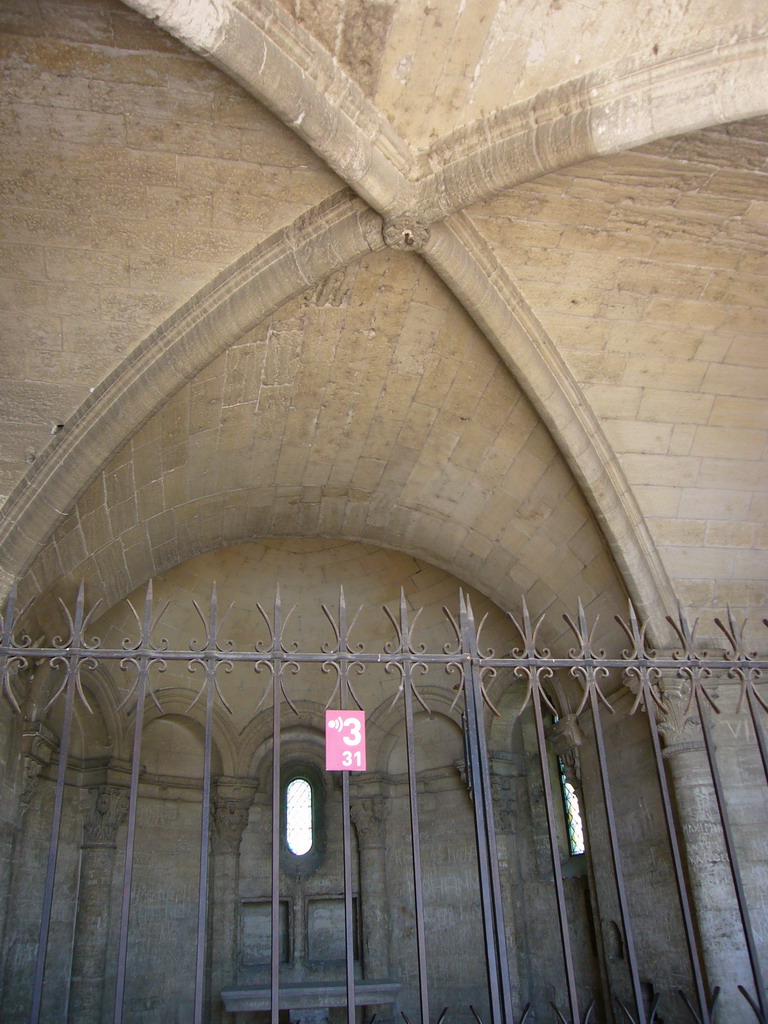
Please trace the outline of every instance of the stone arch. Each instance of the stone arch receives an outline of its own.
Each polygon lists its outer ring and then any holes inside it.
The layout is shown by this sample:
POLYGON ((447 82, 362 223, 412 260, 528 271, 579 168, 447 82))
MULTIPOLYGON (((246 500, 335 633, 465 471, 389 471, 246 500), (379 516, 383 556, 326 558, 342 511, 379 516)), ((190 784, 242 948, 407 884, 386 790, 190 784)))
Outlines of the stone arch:
MULTIPOLYGON (((131 562, 121 573, 114 569, 123 562, 122 543, 115 534, 114 541, 118 545, 110 555, 105 548, 103 555, 94 554, 87 521, 86 506, 94 507, 91 498, 71 515, 65 531, 68 537, 83 535, 85 561, 72 564, 72 551, 60 561, 58 555, 43 559, 47 566, 71 564, 70 574, 85 576, 112 601, 116 601, 151 576, 192 555, 216 546, 256 536, 303 534, 317 532, 399 548, 417 556, 423 556, 447 569, 453 569, 492 598, 506 605, 517 598, 517 592, 508 589, 511 579, 504 585, 487 577, 487 558, 463 546, 472 522, 463 520, 459 511, 448 514, 437 496, 431 492, 398 498, 383 476, 384 485, 371 485, 366 493, 351 481, 341 481, 345 487, 318 492, 299 490, 277 519, 278 492, 271 483, 249 497, 235 490, 233 499, 247 498, 253 510, 228 520, 226 514, 226 496, 222 493, 217 500, 207 499, 192 515, 194 504, 188 500, 182 516, 189 529, 174 539, 169 533, 165 540, 169 542, 161 563, 147 550, 142 558, 134 536, 131 542, 133 552, 131 562), (360 519, 360 512, 372 502, 371 510, 360 519), (323 516, 318 519, 318 500, 322 501, 323 516)), ((542 393, 536 397, 539 407, 552 406, 560 420, 550 414, 549 421, 578 478, 580 457, 589 465, 580 475, 587 494, 591 485, 593 505, 607 535, 611 536, 613 508, 622 507, 618 499, 611 500, 611 489, 616 487, 615 481, 594 455, 595 439, 601 436, 590 432, 588 418, 581 413, 572 395, 555 402, 564 386, 550 364, 546 340, 540 337, 531 345, 527 356, 523 343, 538 327, 530 314, 524 324, 529 333, 521 332, 517 325, 526 314, 524 304, 514 291, 504 294, 491 283, 496 272, 493 264, 484 265, 479 261, 468 265, 475 275, 465 283, 466 302, 486 336, 494 329, 501 339, 506 331, 514 341, 515 357, 510 356, 511 344, 506 340, 498 346, 507 366, 510 362, 530 391, 542 393), (487 315, 482 315, 474 305, 479 290, 491 297, 486 303, 487 315), (574 451, 580 444, 586 448, 587 457, 574 451)), ((477 370, 478 360, 482 360, 480 386, 489 375, 494 386, 495 402, 501 401, 504 408, 502 419, 513 418, 504 430, 512 431, 508 439, 511 452, 516 452, 520 444, 514 437, 521 430, 531 438, 531 455, 543 460, 542 469, 554 458, 554 447, 542 429, 537 428, 535 417, 519 404, 517 385, 494 356, 485 349, 478 333, 466 353, 471 373, 477 370)), ((123 452, 106 472, 126 474, 134 481, 157 478, 160 470, 149 472, 133 463, 139 454, 129 449, 123 452)), ((506 502, 509 515, 526 496, 516 482, 513 492, 498 491, 495 481, 481 483, 478 475, 478 485, 488 491, 488 501, 495 505, 506 502)), ((625 585, 642 594, 643 577, 630 555, 622 560, 620 543, 613 542, 614 555, 621 566, 632 565, 632 573, 625 573, 625 585)), ((156 438, 145 437, 139 449, 157 461, 165 442, 161 432, 156 438)), ((64 581, 65 576, 51 577, 44 571, 37 581, 38 590, 48 591, 64 581)), ((551 478, 556 491, 562 496, 573 488, 561 470, 551 478)), ((312 395, 302 397, 294 415, 304 415, 308 422, 316 413, 309 403, 312 395)), ((453 272, 452 256, 444 245, 436 260, 453 272)), ((75 489, 76 481, 57 470, 54 481, 75 489)), ((513 455, 504 456, 503 465, 496 466, 497 480, 501 482, 513 455)), ((95 446, 102 444, 102 435, 95 429, 95 419, 87 435, 95 446)), ((413 459, 429 438, 427 434, 413 441, 413 459)), ((620 540, 631 552, 635 539, 630 530, 620 540)), ((173 359, 168 355, 165 371, 169 381, 173 378, 173 359)), ((175 513, 168 509, 169 514, 163 521, 167 530, 175 523, 175 513)), ((488 473, 482 465, 472 464, 468 475, 488 473)), ((311 482, 300 477, 288 482, 299 488, 311 482)), ((654 603, 652 598, 638 602, 643 610, 654 603)), ((575 505, 581 502, 574 489, 569 501, 575 505)), ((77 450, 71 443, 72 466, 76 462, 77 450)), ((162 541, 153 525, 154 546, 162 541)), ((520 556, 511 550, 503 556, 513 560, 520 556)), ((566 533, 565 541, 579 528, 574 519, 574 529, 566 533)), ((281 344, 279 330, 270 344, 281 344)), ((402 261, 413 257, 397 255, 389 258, 402 261)), ((541 575, 541 570, 532 564, 533 576, 541 575)), ((402 462, 402 455, 392 450, 392 457, 402 462)), ((402 466, 393 464, 393 469, 402 476, 402 466)), ((456 303, 454 315, 464 317, 456 303)), ((24 535, 23 541, 31 547, 30 539, 24 535)), ((111 415, 108 403, 103 415, 111 415)), ((561 516, 567 511, 564 505, 558 512, 561 516)), ((559 561, 561 574, 564 563, 559 561)), ((583 518, 584 509, 577 514, 583 518)))
MULTIPOLYGON (((177 443, 162 423, 185 419, 193 394, 192 383, 171 399, 161 417, 151 421, 113 461, 76 506, 65 529, 55 535, 28 583, 44 595, 83 577, 112 604, 151 577, 200 552, 252 538, 332 536, 397 549, 456 573, 491 599, 509 607, 534 588, 537 607, 546 607, 563 587, 581 591, 586 601, 620 593, 614 568, 587 505, 560 453, 502 362, 448 292, 441 291, 448 311, 440 331, 463 338, 451 342, 457 377, 456 394, 441 394, 434 403, 436 416, 410 418, 412 384, 429 392, 432 380, 412 374, 405 388, 393 370, 393 387, 379 403, 380 380, 369 375, 365 360, 346 367, 343 388, 317 387, 315 364, 302 354, 312 351, 312 333, 283 329, 297 319, 295 307, 270 326, 269 346, 292 350, 292 369, 281 384, 282 403, 278 412, 264 412, 249 391, 234 379, 242 363, 225 360, 214 372, 222 374, 223 388, 238 387, 238 421, 247 422, 249 451, 238 457, 235 433, 222 429, 217 456, 206 456, 210 479, 196 480, 182 496, 167 478, 167 452, 177 443), (129 482, 141 520, 125 520, 110 504, 116 481, 129 482), (472 419, 479 431, 480 456, 454 449, 452 417, 457 428, 472 419), (104 535, 93 532, 92 512, 101 505, 111 526, 104 535), (149 496, 157 480, 168 493, 168 505, 154 504, 149 496), (361 459, 361 447, 370 436, 376 439, 377 459, 361 459), (287 469, 276 476, 271 448, 284 452, 287 469), (72 549, 70 537, 86 537, 86 545, 72 549), (318 401, 323 407, 326 426, 318 425, 318 401), (580 576, 588 565, 592 582, 580 576), (63 574, 47 570, 66 565, 63 574)), ((423 357, 420 331, 402 332, 397 321, 397 336, 387 341, 363 338, 373 360, 382 356, 395 367, 423 357)), ((397 273, 413 257, 389 254, 397 273)), ((311 330, 321 335, 325 321, 317 318, 311 330)), ((249 343, 263 351, 262 334, 249 343)), ((333 309, 321 316, 339 317, 333 309)))
POLYGON ((382 213, 412 207, 406 198, 414 190, 407 178, 413 159, 410 148, 331 56, 277 3, 242 6, 233 2, 178 4, 173 0, 129 0, 129 5, 155 22, 191 49, 210 60, 239 83, 300 136, 365 200, 382 213))
POLYGON ((0 530, 0 557, 4 592, 31 563, 41 542, 65 519, 74 501, 114 453, 119 450, 142 423, 219 352, 292 297, 365 253, 383 245, 376 216, 342 191, 287 228, 275 234, 229 267, 154 331, 96 390, 40 457, 7 500, 0 530))
POLYGON ((635 57, 555 86, 529 100, 500 109, 489 118, 439 139, 429 156, 438 169, 423 176, 418 182, 419 198, 416 207, 427 222, 442 219, 513 186, 564 167, 597 157, 620 152, 659 139, 768 113, 768 39, 761 33, 745 34, 739 38, 655 61, 635 57))
MULTIPOLYGON (((271 770, 272 708, 267 706, 249 721, 240 734, 240 749, 238 759, 238 770, 242 775, 257 779, 260 793, 268 793, 271 788, 271 770)), ((294 704, 300 714, 296 725, 293 721, 294 715, 286 704, 282 704, 283 711, 281 736, 287 746, 306 753, 318 761, 322 759, 324 748, 324 723, 323 708, 312 700, 295 700, 294 704)))
POLYGON ((660 59, 630 58, 561 84, 445 136, 428 152, 415 155, 334 59, 275 2, 247 8, 228 0, 182 4, 174 0, 127 0, 133 8, 152 19, 193 50, 213 61, 284 121, 363 198, 388 219, 409 216, 429 224, 522 181, 572 163, 625 149, 663 137, 768 112, 768 42, 758 30, 743 31, 723 45, 721 41, 660 59), (728 64, 729 76, 722 75, 723 63, 728 64))
MULTIPOLYGON (((370 770, 386 774, 394 750, 402 741, 404 730, 403 706, 401 699, 395 704, 391 698, 381 703, 368 717, 369 736, 380 736, 373 745, 369 739, 369 760, 370 770)), ((423 685, 416 681, 416 687, 432 713, 449 723, 459 731, 461 728, 461 698, 453 704, 454 693, 448 696, 445 689, 430 685, 423 685)), ((424 709, 416 700, 414 704, 414 714, 426 716, 424 709)))
MULTIPOLYGON (((179 10, 173 3, 142 3, 134 4, 193 47, 211 57, 276 110, 276 100, 259 92, 277 85, 283 72, 261 75, 259 89, 235 60, 242 44, 230 40, 229 19, 246 19, 238 30, 270 40, 269 59, 289 68, 296 90, 278 90, 287 103, 300 103, 308 89, 314 104, 329 104, 329 85, 348 126, 360 122, 377 143, 384 138, 399 183, 405 168, 420 183, 421 200, 408 196, 409 215, 427 222, 555 166, 545 154, 549 145, 561 163, 610 152, 678 131, 761 112, 765 43, 763 37, 746 35, 728 45, 728 65, 745 89, 722 84, 723 47, 673 58, 658 67, 632 62, 557 88, 529 104, 499 112, 485 129, 466 129, 439 143, 429 158, 444 167, 431 174, 422 173, 340 68, 328 57, 316 82, 301 64, 305 32, 276 7, 266 19, 228 4, 179 10), (634 136, 625 110, 637 107, 648 115, 634 136), (662 95, 672 111, 662 125, 654 113, 662 95), (691 95, 692 81, 699 101, 694 111, 681 101, 691 95), (520 146, 535 155, 535 161, 520 159, 520 146), (427 209, 429 198, 440 197, 441 208, 427 209), (481 169, 488 163, 495 168, 489 179, 481 169), (520 132, 539 133, 522 143, 520 132), (669 89, 681 100, 669 106, 669 89), (579 141, 562 146, 562 135, 579 141), (503 176, 513 166, 515 178, 503 176)), ((29 566, 42 540, 67 513, 75 496, 147 416, 212 356, 292 295, 381 244, 377 217, 348 198, 336 196, 241 259, 152 334, 98 389, 11 495, 0 540, 7 583, 29 566)), ((526 313, 512 283, 504 278, 465 219, 455 218, 435 228, 424 255, 451 286, 507 360, 548 424, 592 504, 637 605, 648 616, 655 607, 668 612, 673 602, 670 585, 625 479, 588 408, 562 365, 554 365, 551 345, 542 366, 543 332, 526 313), (515 342, 522 341, 527 357, 515 360, 501 338, 516 320, 515 342)), ((321 154, 357 188, 354 167, 373 168, 370 156, 356 156, 349 168, 340 165, 340 152, 350 144, 343 130, 330 131, 325 113, 317 113, 317 138, 330 139, 339 152, 321 154)), ((386 200, 360 188, 370 203, 390 217, 401 211, 386 200)), ((288 122, 300 120, 284 111, 277 111, 288 122)))
POLYGON ((663 615, 674 612, 673 590, 633 493, 591 407, 546 332, 533 315, 524 298, 465 213, 459 214, 434 229, 425 256, 474 318, 532 402, 558 444, 597 517, 635 603, 659 636, 663 634, 663 615))
MULTIPOLYGON (((199 732, 201 744, 204 730, 205 712, 203 698, 190 707, 190 691, 176 686, 162 691, 161 711, 149 698, 145 707, 144 730, 165 718, 188 722, 199 732)), ((213 713, 213 732, 212 736, 214 773, 230 777, 236 774, 237 743, 225 710, 215 705, 213 713)))

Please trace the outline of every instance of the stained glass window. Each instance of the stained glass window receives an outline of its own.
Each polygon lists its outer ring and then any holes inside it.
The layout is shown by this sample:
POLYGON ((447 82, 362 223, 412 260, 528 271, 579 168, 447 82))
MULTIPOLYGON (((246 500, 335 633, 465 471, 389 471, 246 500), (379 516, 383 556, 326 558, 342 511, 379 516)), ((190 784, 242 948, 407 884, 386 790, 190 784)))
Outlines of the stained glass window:
POLYGON ((585 853, 585 846, 581 814, 578 797, 573 786, 566 778, 561 758, 558 758, 561 778, 561 786, 563 795, 568 833, 569 845, 571 855, 579 855, 585 853))
POLYGON ((286 788, 286 839, 289 850, 296 856, 303 856, 311 850, 313 841, 312 786, 305 778, 294 778, 286 788))

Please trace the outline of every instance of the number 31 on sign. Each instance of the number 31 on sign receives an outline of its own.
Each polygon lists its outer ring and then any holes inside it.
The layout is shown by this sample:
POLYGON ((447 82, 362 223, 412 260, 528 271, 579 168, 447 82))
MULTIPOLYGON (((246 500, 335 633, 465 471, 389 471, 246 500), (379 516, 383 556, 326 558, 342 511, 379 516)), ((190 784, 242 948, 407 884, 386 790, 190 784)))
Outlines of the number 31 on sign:
POLYGON ((342 770, 353 771, 366 771, 365 712, 359 711, 327 710, 325 728, 326 750, 326 771, 342 770))

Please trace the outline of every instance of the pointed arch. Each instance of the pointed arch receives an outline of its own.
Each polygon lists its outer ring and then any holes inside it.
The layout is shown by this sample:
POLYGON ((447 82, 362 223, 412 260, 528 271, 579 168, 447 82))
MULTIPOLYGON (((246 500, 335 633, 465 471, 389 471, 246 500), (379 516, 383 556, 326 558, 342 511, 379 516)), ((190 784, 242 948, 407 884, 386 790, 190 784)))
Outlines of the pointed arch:
POLYGON ((66 517, 77 497, 128 439, 165 401, 223 350, 291 298, 366 253, 383 246, 378 216, 343 189, 238 259, 158 327, 98 387, 30 469, 8 498, 0 528, 0 589, 6 594, 13 580, 27 569, 45 541, 66 517))

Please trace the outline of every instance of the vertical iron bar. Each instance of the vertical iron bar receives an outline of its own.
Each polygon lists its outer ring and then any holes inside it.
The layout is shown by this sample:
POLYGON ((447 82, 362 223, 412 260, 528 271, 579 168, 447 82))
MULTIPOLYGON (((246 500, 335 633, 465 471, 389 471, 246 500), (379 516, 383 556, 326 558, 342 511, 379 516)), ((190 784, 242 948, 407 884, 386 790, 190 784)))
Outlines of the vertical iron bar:
POLYGON ((280 592, 279 585, 276 590, 275 603, 271 669, 272 673, 273 705, 272 731, 273 735, 272 786, 271 878, 270 900, 271 916, 271 951, 270 956, 271 1024, 278 1024, 279 1016, 279 931, 280 927, 279 902, 280 842, 280 811, 281 793, 280 770, 281 748, 281 700, 283 663, 281 658, 282 648, 282 622, 280 592))
POLYGON ((207 945, 206 936, 208 905, 208 883, 212 744, 213 709, 215 689, 216 663, 213 650, 216 634, 216 592, 215 584, 212 591, 209 630, 209 653, 205 660, 206 688, 206 711, 205 724, 203 792, 202 796, 198 918, 196 946, 194 1013, 194 1024, 202 1024, 205 981, 204 975, 207 945))
POLYGON ((404 658, 402 666, 408 777, 408 785, 414 889, 416 933, 420 1007, 422 1024, 430 1024, 424 915, 419 821, 417 801, 417 787, 412 694, 412 664, 409 645, 409 629, 404 591, 401 588, 400 603, 400 625, 404 658))
POLYGON ((474 658, 478 657, 477 645, 471 606, 468 600, 468 614, 472 627, 470 634, 473 652, 472 672, 475 677, 472 688, 476 709, 475 721, 478 732, 478 765, 482 781, 481 787, 488 843, 491 903, 493 911, 501 998, 504 1020, 509 1024, 514 1024, 509 969, 500 882, 489 763, 484 722, 484 713, 482 695, 482 679, 474 658))
POLYGON ((645 705, 652 741, 658 781, 660 789, 668 837, 672 856, 677 889, 699 1010, 701 1024, 710 1024, 710 1014, 693 919, 677 834, 672 806, 655 715, 653 709, 653 698, 648 691, 649 683, 645 681, 640 684, 645 688, 645 705))
POLYGON ((118 958, 114 1008, 114 1024, 122 1024, 123 1003, 126 973, 128 932, 132 881, 140 766, 140 754, 143 726, 144 704, 146 689, 147 667, 142 665, 139 676, 133 743, 128 818, 119 939, 118 958))
POLYGON ((351 854, 350 800, 349 783, 349 771, 342 771, 343 860, 345 929, 345 964, 347 1007, 347 1024, 355 1024, 356 1010, 354 967, 354 947, 351 854))
POLYGON ((620 911, 624 932, 630 978, 637 1015, 638 1024, 646 1024, 646 1016, 640 983, 634 941, 618 844, 617 830, 609 780, 602 728, 596 694, 596 684, 593 678, 589 684, 589 697, 591 714, 594 728, 601 784, 609 836, 609 840, 620 911))
POLYGON ((15 712, 19 715, 20 709, 10 689, 7 673, 8 663, 14 644, 16 620, 17 582, 14 578, 11 586, 3 613, 0 617, 2 628, 0 632, 0 642, 3 652, 0 656, 0 681, 15 712))
POLYGON ((473 805, 480 880, 481 900, 489 991, 491 1021, 495 1024, 503 1022, 502 1010, 500 998, 498 950, 489 866, 490 862, 487 825, 483 790, 484 780, 480 769, 481 757, 479 745, 478 714, 478 703, 476 699, 477 678, 473 670, 472 641, 473 625, 470 621, 463 592, 460 596, 460 622, 465 701, 467 719, 469 752, 473 783, 473 805))
POLYGON ((551 781, 544 729, 538 677, 532 688, 532 694, 539 758, 545 797, 545 802, 552 867, 555 881, 555 889, 563 959, 565 970, 570 1014, 573 1024, 579 1024, 580 1019, 572 952, 570 939, 557 833, 555 825, 551 781))
POLYGON ((40 1017, 46 958, 52 908, 53 892, 57 861, 67 759, 73 710, 76 667, 69 666, 65 698, 65 710, 59 749, 59 759, 45 883, 34 978, 32 1004, 30 1015, 30 1024, 38 1024, 40 1017))
POLYGON ((67 669, 64 716, 59 747, 59 759, 45 881, 33 986, 32 1001, 30 1013, 30 1024, 39 1024, 47 953, 63 804, 65 779, 79 657, 76 649, 80 648, 82 641, 84 598, 84 586, 81 582, 77 597, 67 669))
POLYGON ((750 682, 747 688, 747 700, 758 746, 766 778, 768 784, 768 746, 759 716, 759 707, 752 691, 752 683, 750 682))
MULTIPOLYGON (((351 826, 349 787, 349 771, 342 770, 342 810, 345 933, 345 954, 347 1001, 347 1024, 355 1024, 356 1012, 354 965, 353 924, 351 826)), ((346 619, 346 609, 343 588, 341 588, 339 602, 339 674, 341 709, 347 711, 349 700, 349 690, 347 654, 349 650, 346 619)))
MULTIPOLYGON (((123 1004, 126 974, 128 934, 133 867, 140 767, 140 756, 143 728, 144 708, 149 670, 149 657, 143 653, 138 662, 137 685, 128 815, 121 909, 113 1024, 122 1024, 123 1004)), ((141 645, 147 651, 150 644, 152 598, 152 581, 147 587, 141 645)))
POLYGON ((701 701, 700 685, 695 685, 696 705, 701 723, 704 741, 729 860, 730 868, 735 891, 759 1006, 763 1019, 768 1018, 768 1008, 760 964, 738 860, 737 853, 728 815, 722 781, 717 763, 715 747, 708 718, 701 701))

